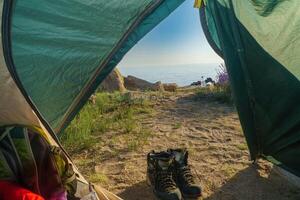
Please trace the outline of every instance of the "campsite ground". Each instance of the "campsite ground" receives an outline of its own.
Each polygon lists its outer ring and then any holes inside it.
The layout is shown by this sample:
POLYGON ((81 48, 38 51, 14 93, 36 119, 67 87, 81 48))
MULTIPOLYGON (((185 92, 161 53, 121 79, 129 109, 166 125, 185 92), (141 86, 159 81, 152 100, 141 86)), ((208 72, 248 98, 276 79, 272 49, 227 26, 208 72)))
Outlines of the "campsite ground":
POLYGON ((236 111, 230 104, 221 103, 209 95, 204 95, 198 91, 185 89, 174 93, 144 92, 133 92, 125 95, 115 94, 98 94, 95 106, 90 104, 73 123, 67 131, 67 138, 62 138, 78 167, 91 181, 101 185, 125 199, 134 200, 154 199, 153 193, 146 183, 146 154, 153 149, 158 151, 170 148, 187 147, 190 154, 189 160, 196 178, 202 184, 205 199, 210 200, 287 200, 300 199, 300 193, 298 189, 288 183, 285 179, 278 175, 270 163, 263 161, 253 164, 249 160, 249 154, 236 111), (72 134, 80 129, 84 133, 84 137, 78 135, 71 140, 72 134), (108 101, 117 102, 104 106, 108 101))

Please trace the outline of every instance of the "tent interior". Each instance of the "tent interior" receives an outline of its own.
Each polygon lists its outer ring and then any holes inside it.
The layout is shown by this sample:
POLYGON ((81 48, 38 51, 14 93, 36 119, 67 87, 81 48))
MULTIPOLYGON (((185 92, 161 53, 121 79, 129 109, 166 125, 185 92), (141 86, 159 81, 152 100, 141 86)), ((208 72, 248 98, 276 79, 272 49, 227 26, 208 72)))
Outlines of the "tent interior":
MULTIPOLYGON (((29 134, 39 133, 47 145, 56 148, 75 173, 77 185, 73 192, 80 198, 94 190, 72 163, 71 159, 61 145, 57 135, 64 130, 104 79, 116 66, 127 52, 142 38, 184 2, 184 0, 142 0, 121 1, 117 0, 73 1, 66 0, 61 2, 32 0, 22 1, 18 0, 12 1, 0 0, 2 11, 2 35, 0 57, 0 102, 1 150, 6 150, 3 143, 15 144, 21 138, 26 140, 27 129, 30 129, 29 134)), ((224 60, 228 71, 235 104, 253 161, 262 158, 267 160, 297 176, 300 176, 300 110, 299 104, 300 98, 300 63, 299 54, 300 0, 285 1, 275 0, 271 1, 255 0, 240 1, 230 0, 197 0, 194 4, 200 12, 202 27, 211 46, 224 60)), ((101 187, 99 199, 119 199, 101 187)), ((6 166, 2 159, 0 163, 0 172, 3 172, 6 166)), ((2 173, 1 179, 9 178, 9 174, 2 173)), ((28 163, 27 170, 32 171, 33 166, 28 163)), ((0 157, 5 158, 4 154, 0 152, 0 157)), ((69 186, 73 183, 73 178, 69 186)))

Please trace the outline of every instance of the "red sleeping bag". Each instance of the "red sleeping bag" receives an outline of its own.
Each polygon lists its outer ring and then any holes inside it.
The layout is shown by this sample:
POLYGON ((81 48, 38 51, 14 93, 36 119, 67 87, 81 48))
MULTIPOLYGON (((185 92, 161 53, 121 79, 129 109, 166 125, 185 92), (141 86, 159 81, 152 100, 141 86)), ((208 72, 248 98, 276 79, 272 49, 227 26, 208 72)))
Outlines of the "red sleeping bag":
POLYGON ((5 181, 0 181, 0 200, 44 200, 44 198, 36 194, 35 194, 28 190, 23 188, 18 185, 11 182, 5 181))

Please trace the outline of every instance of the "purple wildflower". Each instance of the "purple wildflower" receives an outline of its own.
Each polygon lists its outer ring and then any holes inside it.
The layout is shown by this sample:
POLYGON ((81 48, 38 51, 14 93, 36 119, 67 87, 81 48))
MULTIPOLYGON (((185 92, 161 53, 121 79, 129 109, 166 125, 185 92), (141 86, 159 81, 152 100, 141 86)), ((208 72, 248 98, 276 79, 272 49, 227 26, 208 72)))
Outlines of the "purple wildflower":
POLYGON ((221 64, 220 63, 219 68, 217 71, 217 75, 216 80, 217 78, 217 83, 222 86, 230 84, 229 83, 229 78, 226 68, 224 64, 221 64))

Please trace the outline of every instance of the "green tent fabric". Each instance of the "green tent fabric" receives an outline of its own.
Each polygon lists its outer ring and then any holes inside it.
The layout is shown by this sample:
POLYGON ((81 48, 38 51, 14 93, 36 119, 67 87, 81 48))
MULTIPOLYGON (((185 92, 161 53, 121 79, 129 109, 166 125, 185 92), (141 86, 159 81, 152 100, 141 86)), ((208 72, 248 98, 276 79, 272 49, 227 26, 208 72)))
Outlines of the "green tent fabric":
POLYGON ((13 4, 13 10, 11 30, 12 38, 12 55, 16 72, 26 91, 41 114, 55 131, 59 132, 68 124, 97 86, 120 60, 125 53, 141 38, 183 2, 183 0, 163 1, 144 0, 118 1, 74 1, 64 0, 58 3, 50 0, 42 3, 38 0, 18 1, 13 4))
POLYGON ((285 1, 273 0, 269 1, 261 0, 249 0, 245 1, 225 0, 206 0, 205 5, 200 11, 204 28, 211 39, 212 46, 219 49, 224 58, 229 74, 235 101, 242 125, 253 160, 262 157, 266 158, 278 165, 287 169, 300 177, 300 125, 300 56, 300 37, 300 1, 296 0, 285 1))

